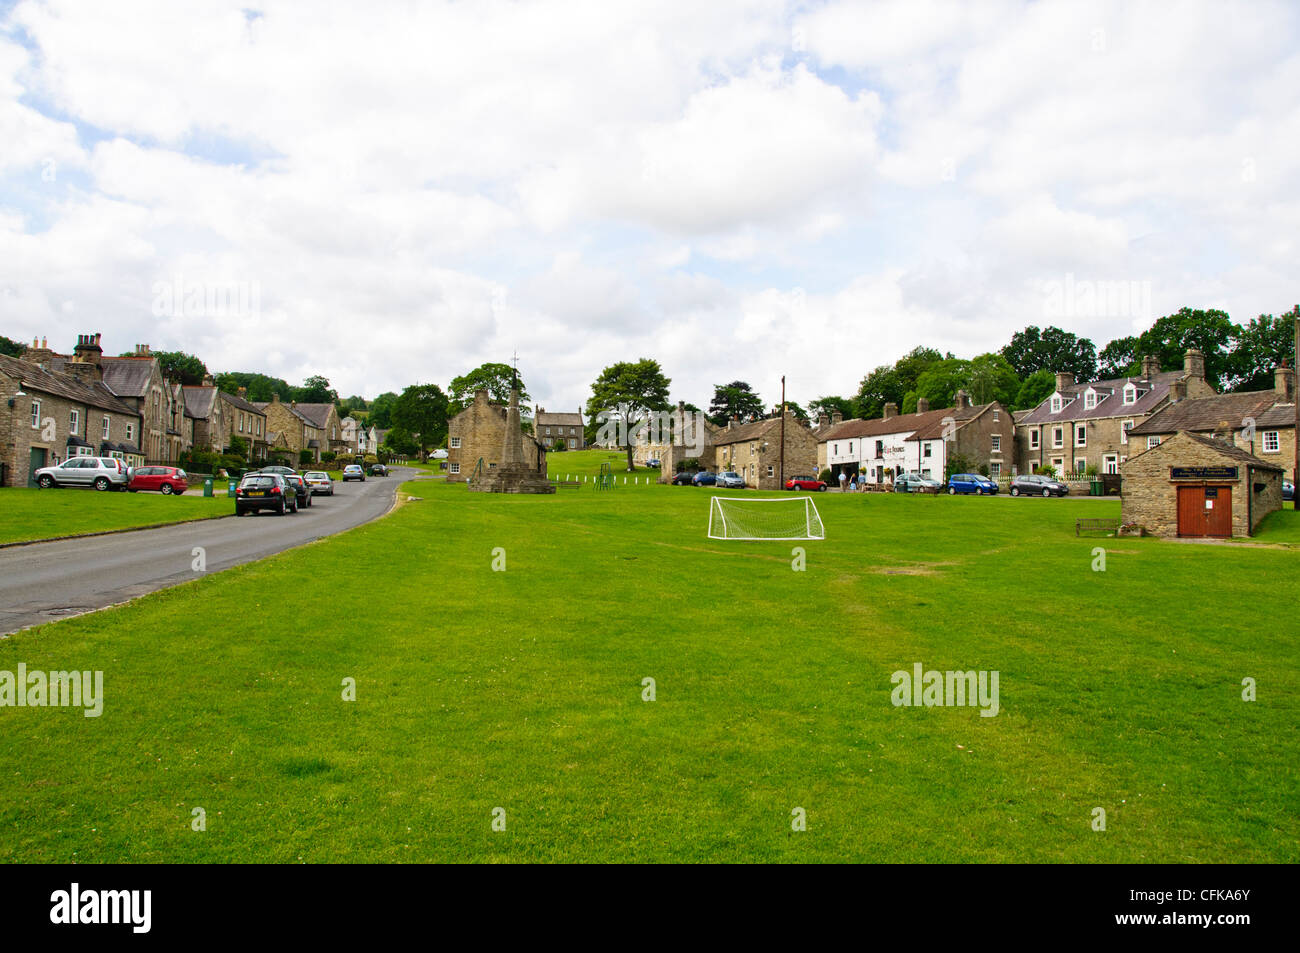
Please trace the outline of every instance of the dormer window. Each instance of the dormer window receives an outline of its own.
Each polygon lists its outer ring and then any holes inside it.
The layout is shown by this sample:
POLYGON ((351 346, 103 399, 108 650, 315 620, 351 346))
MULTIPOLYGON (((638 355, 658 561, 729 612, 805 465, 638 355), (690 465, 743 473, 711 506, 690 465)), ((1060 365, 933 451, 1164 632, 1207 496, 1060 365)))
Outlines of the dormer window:
POLYGON ((1131 382, 1125 385, 1123 392, 1123 404, 1128 405, 1136 403, 1138 395, 1137 387, 1131 382))
POLYGON ((1093 409, 1097 406, 1098 400, 1098 394, 1094 389, 1090 388, 1085 392, 1084 399, 1084 406, 1087 411, 1093 409))
POLYGON ((1063 407, 1063 399, 1060 394, 1054 394, 1051 398, 1051 403, 1050 405, 1052 413, 1059 413, 1063 407))

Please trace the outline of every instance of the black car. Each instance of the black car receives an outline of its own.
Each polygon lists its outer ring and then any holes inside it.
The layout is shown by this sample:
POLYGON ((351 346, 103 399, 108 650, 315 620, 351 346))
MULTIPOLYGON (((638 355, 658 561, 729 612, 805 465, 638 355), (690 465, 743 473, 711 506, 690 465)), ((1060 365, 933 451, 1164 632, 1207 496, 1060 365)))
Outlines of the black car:
POLYGON ((312 493, 303 476, 296 474, 286 475, 283 478, 288 485, 292 487, 295 493, 298 507, 310 507, 312 504, 312 493))
POLYGON ((672 479, 671 484, 677 486, 687 486, 692 485, 693 474, 688 471, 679 471, 672 479))
POLYGON ((297 494, 281 474, 255 472, 247 474, 241 479, 236 492, 236 517, 264 509, 270 509, 282 515, 286 513, 296 513, 298 508, 297 494))
POLYGON ((370 467, 369 472, 371 476, 382 476, 386 477, 390 474, 385 464, 377 463, 370 467))
POLYGON ((1057 496, 1063 497, 1069 494, 1069 489, 1067 485, 1050 476, 1033 474, 1019 475, 1012 479, 1010 486, 1010 492, 1011 496, 1034 495, 1046 497, 1057 496))

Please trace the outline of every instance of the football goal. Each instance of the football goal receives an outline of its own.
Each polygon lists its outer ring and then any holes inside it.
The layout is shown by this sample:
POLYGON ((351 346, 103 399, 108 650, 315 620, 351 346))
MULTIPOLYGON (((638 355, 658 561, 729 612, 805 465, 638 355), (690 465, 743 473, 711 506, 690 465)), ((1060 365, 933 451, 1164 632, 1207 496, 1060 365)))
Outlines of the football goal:
POLYGON ((744 499, 714 496, 711 503, 708 532, 708 538, 746 540, 792 540, 825 539, 825 532, 818 510, 810 496, 800 495, 792 497, 744 499))

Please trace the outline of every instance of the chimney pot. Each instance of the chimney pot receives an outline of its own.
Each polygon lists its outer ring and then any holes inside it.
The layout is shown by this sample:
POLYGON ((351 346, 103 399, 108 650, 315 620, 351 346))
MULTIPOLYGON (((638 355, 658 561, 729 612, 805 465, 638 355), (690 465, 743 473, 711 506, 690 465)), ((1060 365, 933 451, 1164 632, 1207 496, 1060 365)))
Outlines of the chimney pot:
POLYGON ((917 413, 924 413, 928 412, 930 408, 928 399, 920 396, 917 401, 917 413))
POLYGON ((898 415, 898 407, 896 403, 892 402, 888 402, 883 406, 882 419, 887 420, 898 415))
POLYGON ((837 425, 843 421, 843 416, 841 412, 837 410, 832 412, 831 417, 831 425, 837 425))
POLYGON ((1190 349, 1185 353, 1184 366, 1185 377, 1198 379, 1204 379, 1205 375, 1205 360, 1203 352, 1197 349, 1190 349))
POLYGON ((1056 373, 1056 392, 1062 393, 1075 384, 1075 378, 1073 372, 1061 371, 1056 373))
POLYGON ((1282 402, 1291 402, 1295 396, 1295 370, 1284 363, 1277 366, 1274 373, 1274 389, 1282 402))

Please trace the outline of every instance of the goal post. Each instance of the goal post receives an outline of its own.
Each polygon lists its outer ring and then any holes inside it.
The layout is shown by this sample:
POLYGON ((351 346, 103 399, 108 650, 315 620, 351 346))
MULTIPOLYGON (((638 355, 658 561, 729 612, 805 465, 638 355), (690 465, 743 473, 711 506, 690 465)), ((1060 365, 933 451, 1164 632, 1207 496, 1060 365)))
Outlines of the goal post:
POLYGON ((708 537, 714 539, 749 540, 816 540, 825 538, 824 527, 815 504, 810 496, 747 499, 716 496, 711 497, 708 537))

